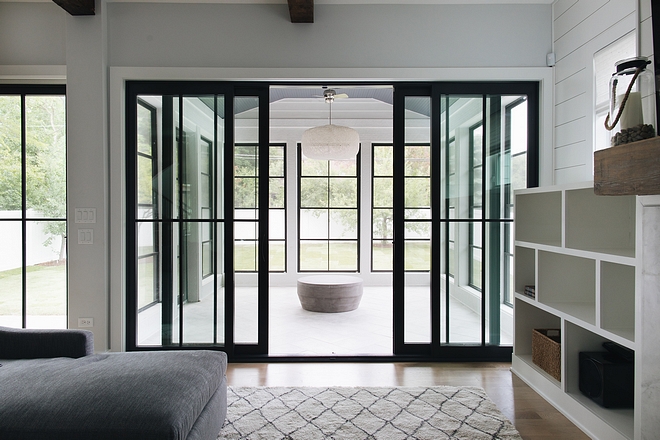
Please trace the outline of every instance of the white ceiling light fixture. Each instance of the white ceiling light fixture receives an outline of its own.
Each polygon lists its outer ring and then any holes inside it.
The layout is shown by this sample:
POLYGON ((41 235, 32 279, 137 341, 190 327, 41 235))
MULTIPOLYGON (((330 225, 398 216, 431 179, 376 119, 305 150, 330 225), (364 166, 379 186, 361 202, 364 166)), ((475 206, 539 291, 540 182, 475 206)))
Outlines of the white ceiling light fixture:
POLYGON ((355 158, 359 150, 359 135, 356 130, 351 128, 332 124, 332 104, 335 98, 345 98, 349 96, 342 94, 336 94, 336 91, 332 89, 324 90, 324 101, 330 105, 330 116, 328 125, 320 126, 309 129, 303 132, 301 142, 303 155, 308 158, 319 160, 347 160, 355 158))

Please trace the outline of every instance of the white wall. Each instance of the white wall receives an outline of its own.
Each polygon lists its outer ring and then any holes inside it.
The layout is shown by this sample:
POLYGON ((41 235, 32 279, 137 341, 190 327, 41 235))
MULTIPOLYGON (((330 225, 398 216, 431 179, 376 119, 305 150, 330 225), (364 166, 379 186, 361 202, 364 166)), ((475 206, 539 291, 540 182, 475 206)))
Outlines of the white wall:
POLYGON ((595 53, 629 32, 638 32, 641 18, 642 39, 638 45, 639 55, 652 56, 652 41, 650 17, 650 0, 636 0, 558 0, 553 3, 553 47, 556 55, 555 78, 555 136, 554 164, 556 184, 591 180, 593 176, 594 128, 594 75, 593 58, 595 53))
POLYGON ((311 24, 291 24, 286 5, 190 4, 108 3, 110 64, 114 66, 203 67, 266 67, 270 68, 297 67, 444 67, 545 66, 545 55, 551 48, 550 5, 333 5, 315 4, 315 22, 311 24))
MULTIPOLYGON (((124 174, 123 81, 127 79, 221 79, 336 80, 538 80, 542 82, 542 170, 553 161, 545 150, 551 145, 550 76, 544 57, 552 48, 552 6, 548 5, 316 5, 314 24, 291 24, 286 4, 191 4, 112 3, 97 0, 95 17, 71 17, 51 2, 23 3, 0 2, 0 82, 66 82, 68 99, 68 212, 75 207, 96 207, 98 223, 84 226, 94 230, 94 245, 82 245, 69 241, 69 327, 76 327, 78 317, 94 317, 96 350, 121 350, 124 342, 124 218, 123 190, 124 174)), ((551 181, 552 167, 541 175, 542 183, 551 181)), ((69 215, 72 237, 76 237, 76 226, 69 215)))
POLYGON ((47 65, 64 65, 66 56, 65 25, 66 12, 52 2, 44 3, 8 3, 0 2, 0 65, 6 66, 47 65))

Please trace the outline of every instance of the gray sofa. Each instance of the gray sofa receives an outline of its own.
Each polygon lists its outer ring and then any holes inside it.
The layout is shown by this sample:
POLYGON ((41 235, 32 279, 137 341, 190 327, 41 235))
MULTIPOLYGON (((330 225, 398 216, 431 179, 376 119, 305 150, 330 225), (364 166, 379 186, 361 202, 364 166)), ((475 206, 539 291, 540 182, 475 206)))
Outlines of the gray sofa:
POLYGON ((223 425, 227 410, 226 355, 221 352, 198 350, 93 354, 93 337, 91 332, 80 330, 29 330, 0 327, 0 435, 0 439, 141 439, 215 439, 223 425))

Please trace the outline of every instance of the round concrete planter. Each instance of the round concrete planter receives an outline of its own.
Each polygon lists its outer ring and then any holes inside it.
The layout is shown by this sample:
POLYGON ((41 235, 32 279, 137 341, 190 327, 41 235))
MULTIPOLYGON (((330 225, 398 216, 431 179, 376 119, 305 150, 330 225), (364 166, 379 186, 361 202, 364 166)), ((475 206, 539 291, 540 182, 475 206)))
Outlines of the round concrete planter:
POLYGON ((297 283, 297 292, 302 308, 309 311, 328 313, 344 312, 354 310, 358 308, 363 292, 363 284, 362 279, 354 276, 340 275, 313 275, 300 278, 297 283))

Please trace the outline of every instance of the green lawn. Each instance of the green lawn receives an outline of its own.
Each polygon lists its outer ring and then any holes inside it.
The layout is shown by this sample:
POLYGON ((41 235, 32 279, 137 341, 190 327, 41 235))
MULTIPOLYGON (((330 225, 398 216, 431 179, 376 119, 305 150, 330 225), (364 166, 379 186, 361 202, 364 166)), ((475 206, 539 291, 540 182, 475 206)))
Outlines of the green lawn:
MULTIPOLYGON (((67 310, 66 285, 66 264, 55 266, 28 266, 26 274, 27 296, 27 315, 65 315, 67 310)), ((16 316, 22 314, 22 281, 21 268, 0 272, 0 315, 7 315, 16 316)))

